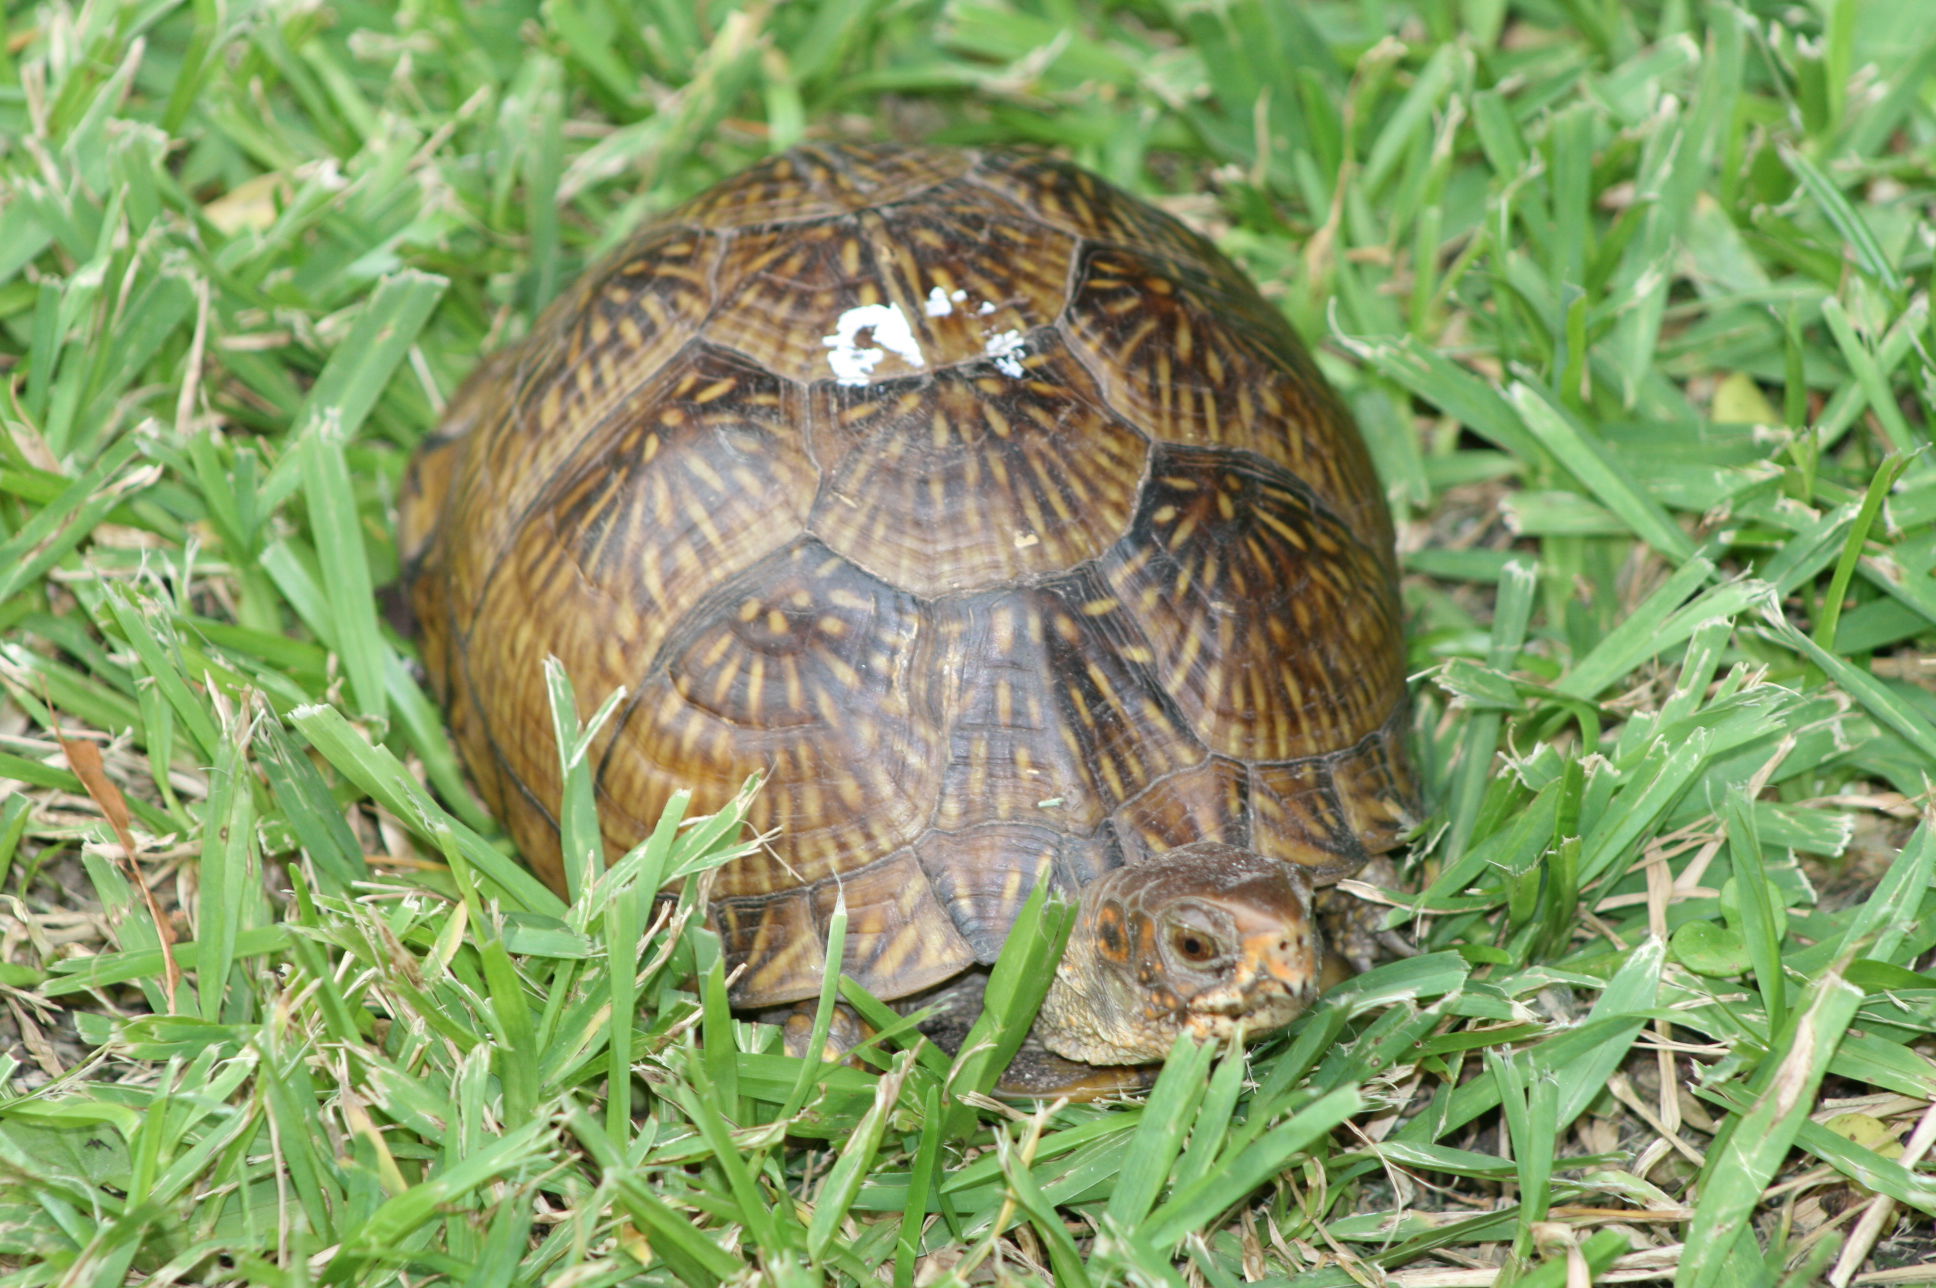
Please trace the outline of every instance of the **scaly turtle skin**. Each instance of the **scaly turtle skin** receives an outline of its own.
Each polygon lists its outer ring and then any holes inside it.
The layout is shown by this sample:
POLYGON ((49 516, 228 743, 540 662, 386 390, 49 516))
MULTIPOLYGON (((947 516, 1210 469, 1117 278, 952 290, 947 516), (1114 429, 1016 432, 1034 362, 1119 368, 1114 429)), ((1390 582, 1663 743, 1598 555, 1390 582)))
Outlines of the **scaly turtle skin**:
POLYGON ((1318 950, 1311 896, 1402 839, 1415 795, 1402 740, 1404 681, 1391 525, 1362 439, 1290 329, 1227 258, 1177 222, 1074 167, 1028 154, 890 146, 809 146, 769 159, 644 227, 544 313, 530 338, 485 362, 413 463, 399 523, 425 662, 476 786, 541 875, 563 884, 555 817, 560 788, 540 662, 557 654, 588 707, 622 685, 628 694, 592 749, 607 850, 621 852, 643 838, 674 789, 692 787, 696 808, 721 807, 755 769, 767 774, 750 820, 772 843, 720 871, 709 913, 738 975, 736 1005, 777 1008, 818 994, 829 914, 842 893, 849 917, 843 970, 879 997, 904 1000, 950 987, 997 956, 1021 903, 1042 879, 1080 898, 1080 920, 1032 1037, 1074 1071, 1158 1060, 1183 1029, 1205 1039, 1281 1027, 1314 993, 1318 950))

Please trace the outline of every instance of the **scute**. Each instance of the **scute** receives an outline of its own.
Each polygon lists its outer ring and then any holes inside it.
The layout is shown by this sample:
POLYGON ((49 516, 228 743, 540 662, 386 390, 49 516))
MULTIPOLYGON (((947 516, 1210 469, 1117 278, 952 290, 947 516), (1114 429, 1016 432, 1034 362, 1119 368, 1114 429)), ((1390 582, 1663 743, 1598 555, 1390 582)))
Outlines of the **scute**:
POLYGON ((1387 719, 1404 687, 1394 579, 1390 566, 1283 470, 1242 454, 1196 449, 1159 449, 1132 530, 1102 562, 1103 578, 1151 643, 1161 683, 1212 751, 1248 760, 1277 761, 1319 756, 1355 742, 1387 719))
POLYGON ((913 335, 912 302, 891 295, 875 251, 887 235, 880 215, 872 211, 820 221, 749 229, 732 238, 721 265, 721 303, 709 325, 709 336, 789 379, 803 383, 830 377, 858 383, 922 372, 928 364, 913 335))
MULTIPOLYGON (((518 569, 574 579, 605 596, 604 609, 586 614, 588 620, 647 618, 626 634, 625 658, 650 661, 674 620, 644 612, 646 606, 696 602, 722 580, 784 545, 804 528, 819 478, 797 427, 801 409, 800 391, 763 368, 706 345, 693 345, 666 367, 636 405, 620 408, 581 440, 581 450, 563 464, 525 522, 543 548, 507 562, 518 569), (570 560, 570 570, 542 568, 547 555, 570 560)), ((624 658, 610 655, 612 667, 624 666, 624 658)))
POLYGON ((935 189, 919 203, 743 229, 728 239, 719 267, 720 299, 707 326, 710 337, 792 380, 855 386, 1002 357, 1029 333, 1054 324, 1063 306, 1075 242, 1052 230, 959 199, 951 186, 935 189))
POLYGON ((808 145, 766 159, 698 195, 672 213, 667 220, 718 230, 743 229, 767 224, 821 219, 903 201, 967 171, 969 154, 885 144, 808 145))
POLYGON ((1217 837, 1235 846, 1250 844, 1251 795, 1250 766, 1231 758, 1218 755, 1149 783, 1118 811, 1114 820, 1124 846, 1134 858, 1151 857, 1191 844, 1204 837, 1217 837))
POLYGON ((778 1006, 818 994, 833 909, 848 912, 844 971, 884 999, 916 994, 998 954, 1021 904, 1042 880, 1071 895, 1106 871, 1195 845, 1240 846, 1334 881, 1402 839, 1417 791, 1404 750, 1404 678, 1391 525, 1365 445, 1291 329, 1235 266, 1192 230, 1076 167, 1028 152, 814 144, 767 160, 640 229, 462 387, 405 480, 398 534, 427 667, 472 780, 539 873, 562 885, 555 817, 560 784, 541 663, 555 654, 572 674, 583 716, 621 685, 628 695, 591 748, 605 841, 614 854, 646 837, 674 790, 693 790, 692 813, 721 808, 758 772, 750 822, 766 843, 715 876, 710 913, 737 977, 737 1005, 778 1006))
POLYGON ((1251 798, 1255 823, 1254 844, 1261 853, 1306 867, 1319 880, 1334 879, 1357 870, 1370 856, 1391 849, 1416 822, 1412 771, 1405 752, 1402 722, 1394 716, 1356 745, 1324 757, 1253 767, 1251 798))
MULTIPOLYGON (((467 693, 491 695, 477 713, 477 738, 536 802, 554 801, 560 788, 556 758, 547 737, 533 738, 525 731, 548 729, 550 708, 541 665, 550 654, 567 659, 585 717, 617 687, 636 688, 642 660, 653 658, 678 620, 652 605, 694 600, 796 536, 802 529, 816 479, 787 404, 787 389, 766 372, 698 346, 685 350, 634 398, 613 405, 577 439, 505 537, 501 556, 473 574, 479 584, 456 626, 455 658, 467 693)), ((549 874, 554 846, 525 846, 535 866, 549 874)))
POLYGON ((970 945, 979 964, 993 964, 1020 909, 1042 880, 1047 879, 1058 893, 1070 898, 1098 875, 1122 864, 1121 855, 1107 826, 1087 833, 1065 831, 1057 826, 1025 822, 988 822, 956 832, 936 830, 925 837, 918 851, 925 873, 963 939, 970 945))
POLYGON ((977 961, 973 948, 958 932, 913 853, 901 849, 883 860, 763 898, 725 898, 714 903, 714 918, 730 960, 747 962, 748 968, 732 989, 732 1001, 742 1007, 776 1006, 818 995, 823 978, 826 949, 824 929, 837 906, 844 907, 848 917, 841 971, 878 996, 896 997, 937 985, 977 961))
POLYGON ((512 532, 538 493, 550 484, 555 470, 602 422, 608 410, 637 392, 695 335, 712 304, 710 281, 715 242, 686 228, 673 226, 644 230, 579 281, 543 314, 531 335, 499 375, 509 394, 478 417, 456 476, 451 516, 463 535, 444 540, 451 553, 450 577, 459 600, 476 596, 488 571, 501 561, 512 532))
POLYGON ((1018 353, 1012 367, 973 362, 929 376, 849 388, 826 385, 817 390, 814 443, 827 475, 810 522, 812 531, 839 553, 895 585, 925 596, 978 590, 1069 568, 1101 555, 1128 525, 1147 460, 1147 443, 1136 430, 1074 392, 1072 365, 1053 333, 1041 333, 1036 353, 1018 353))
POLYGON ((1158 440, 1252 452, 1284 468, 1338 515, 1376 553, 1392 545, 1389 513, 1363 442, 1346 411, 1283 320, 1249 289, 1239 295, 1207 273, 1122 247, 1090 246, 1079 259, 1067 322, 1072 347, 1096 377, 1110 406, 1158 440))
POLYGON ((926 657, 930 630, 916 598, 880 582, 810 539, 803 539, 754 566, 687 610, 666 649, 664 668, 649 675, 614 722, 618 727, 600 763, 600 786, 641 834, 656 818, 641 803, 662 802, 682 786, 695 790, 695 811, 722 806, 755 770, 766 776, 750 812, 755 831, 781 830, 764 849, 721 870, 716 887, 721 897, 737 897, 817 882, 905 846, 924 831, 937 791, 940 750, 926 657))
POLYGON ((998 209, 981 191, 960 182, 933 189, 920 203, 882 212, 882 237, 874 250, 892 296, 907 301, 915 335, 930 371, 963 362, 986 361, 1010 351, 1015 342, 1055 323, 1063 310, 1077 240, 1027 217, 998 209))
POLYGON ((475 603, 452 595, 451 581, 452 535, 461 518, 452 513, 457 481, 481 424, 502 412, 497 393, 516 369, 516 350, 503 350, 489 357, 465 380, 451 400, 442 423, 419 447, 403 479, 397 531, 398 552, 412 596, 420 649, 440 703, 452 702, 453 638, 467 629, 475 603))
MULTIPOLYGON (((1218 264, 1220 272, 1229 265, 1210 243, 1177 220, 1132 197, 1079 167, 1042 155, 1023 152, 985 152, 970 175, 970 181, 1016 205, 1050 227, 1085 240, 1148 249, 1182 263, 1218 264)), ((1237 283, 1254 292, 1234 269, 1228 270, 1237 283)))
POLYGON ((937 604, 937 673, 945 678, 946 759, 933 821, 938 830, 955 831, 988 822, 1021 822, 1047 826, 1067 835, 1087 834, 1151 782, 1204 758, 1206 752, 1177 714, 1140 653, 1120 635, 1125 623, 1113 616, 1107 594, 1092 576, 1078 576, 1050 585, 1001 591, 937 604))

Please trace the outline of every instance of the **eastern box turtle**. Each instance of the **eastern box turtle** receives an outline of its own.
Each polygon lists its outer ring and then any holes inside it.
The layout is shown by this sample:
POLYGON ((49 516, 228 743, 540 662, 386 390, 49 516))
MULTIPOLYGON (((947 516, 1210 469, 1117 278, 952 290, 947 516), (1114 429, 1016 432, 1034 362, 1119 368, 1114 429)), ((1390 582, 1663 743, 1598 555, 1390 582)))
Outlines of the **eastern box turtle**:
POLYGON ((885 146, 804 146, 759 164, 646 225, 546 311, 529 338, 486 361, 414 461, 401 507, 401 543, 426 665, 475 784, 539 874, 563 886, 555 812, 561 788, 541 663, 556 654, 589 705, 623 685, 627 695, 593 748, 604 840, 614 855, 643 839, 676 788, 717 809, 763 770, 750 821, 771 843, 719 871, 708 913, 738 974, 734 1003, 772 1009, 818 995, 829 915, 842 892, 849 915, 843 970, 885 1000, 930 995, 985 972, 1038 880, 1078 897, 1078 919, 1032 1039, 1081 1071, 1161 1059, 1182 1029, 1206 1038, 1281 1027, 1315 992, 1319 948, 1311 895, 1398 843, 1410 824, 1415 785, 1404 749, 1405 688, 1392 527, 1362 438, 1288 325, 1226 257, 1180 223, 1075 167, 1028 153, 885 146))

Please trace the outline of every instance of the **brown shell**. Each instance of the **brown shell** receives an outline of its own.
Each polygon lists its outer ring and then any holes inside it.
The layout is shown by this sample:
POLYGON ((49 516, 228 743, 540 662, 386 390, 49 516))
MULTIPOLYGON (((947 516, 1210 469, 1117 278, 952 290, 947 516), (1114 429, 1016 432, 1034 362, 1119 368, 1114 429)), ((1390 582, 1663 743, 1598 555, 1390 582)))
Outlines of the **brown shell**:
POLYGON ((594 747, 601 819, 612 851, 638 842, 675 788, 694 788, 696 808, 719 808, 755 769, 767 774, 750 820, 771 844, 720 872, 712 911, 748 1006, 784 1003, 818 992, 827 918, 842 893, 849 915, 845 970, 881 997, 905 996, 995 956, 1020 902, 1043 876, 1072 891, 1103 870, 1203 839, 1249 847, 1333 881, 1399 840, 1415 795, 1401 735, 1404 681, 1391 526, 1364 443, 1293 333, 1227 258, 1178 222, 1074 167, 1028 154, 819 145, 770 159, 645 227, 548 310, 528 340, 483 365, 412 466, 399 525, 427 665, 476 784, 540 874, 561 884, 554 811, 560 789, 540 663, 550 653, 565 661, 587 713, 620 685, 628 695, 594 747))

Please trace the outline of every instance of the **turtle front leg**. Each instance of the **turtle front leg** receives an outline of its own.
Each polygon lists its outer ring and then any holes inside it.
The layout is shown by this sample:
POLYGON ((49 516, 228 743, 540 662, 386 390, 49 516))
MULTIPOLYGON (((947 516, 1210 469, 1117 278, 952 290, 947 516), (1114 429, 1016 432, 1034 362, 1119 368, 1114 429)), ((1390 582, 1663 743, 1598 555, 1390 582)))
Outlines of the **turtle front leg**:
MULTIPOLYGON (((1142 1090, 1153 1084, 1159 1065, 1093 1065, 1068 1059, 1047 1048, 1032 1028, 994 1088, 996 1095, 1012 1099, 1067 1099, 1081 1101, 1142 1090)), ((903 1012, 928 1011, 928 1017, 920 1026, 920 1032, 952 1057, 958 1055, 976 1018, 981 1014, 988 973, 979 967, 932 990, 894 1004, 903 1012)))
MULTIPOLYGON (((1386 929, 1383 923, 1387 910, 1384 905, 1367 902, 1332 887, 1318 891, 1314 903, 1326 950, 1322 985, 1328 989, 1353 975, 1367 971, 1384 958, 1417 956, 1419 950, 1396 931, 1386 929)), ((1390 889, 1402 888, 1402 879, 1397 865, 1386 855, 1373 857, 1357 875, 1368 884, 1390 889)))

